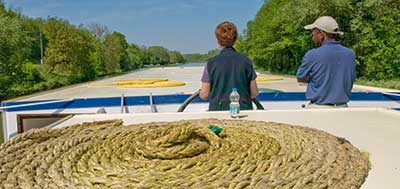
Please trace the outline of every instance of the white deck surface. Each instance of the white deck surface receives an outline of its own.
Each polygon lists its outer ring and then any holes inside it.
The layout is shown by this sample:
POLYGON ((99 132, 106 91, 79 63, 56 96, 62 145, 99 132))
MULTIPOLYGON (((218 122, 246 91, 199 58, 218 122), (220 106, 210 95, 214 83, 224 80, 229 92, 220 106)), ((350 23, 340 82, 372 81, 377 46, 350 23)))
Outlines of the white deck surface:
MULTIPOLYGON (((361 150, 369 152, 372 164, 372 168, 369 173, 369 175, 362 187, 364 189, 398 189, 400 185, 400 111, 396 111, 382 108, 346 108, 342 109, 313 109, 291 110, 244 111, 240 114, 248 116, 242 119, 255 120, 272 121, 310 127, 319 129, 340 137, 344 137, 361 150)), ((62 127, 78 123, 114 119, 122 119, 125 124, 141 123, 159 121, 173 121, 185 119, 211 118, 224 119, 230 119, 228 112, 205 112, 201 113, 191 112, 185 112, 183 113, 164 113, 108 114, 77 115, 57 126, 62 127)))

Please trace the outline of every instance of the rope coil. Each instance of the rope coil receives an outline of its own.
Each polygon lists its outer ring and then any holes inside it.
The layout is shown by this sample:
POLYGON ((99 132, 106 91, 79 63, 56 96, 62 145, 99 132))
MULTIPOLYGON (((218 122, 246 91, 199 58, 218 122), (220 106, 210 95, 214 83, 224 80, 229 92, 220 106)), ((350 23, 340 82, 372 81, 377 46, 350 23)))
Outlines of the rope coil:
POLYGON ((370 166, 368 154, 359 151, 346 140, 316 129, 269 122, 234 120, 201 119, 188 121, 160 122, 123 126, 121 120, 114 120, 80 124, 60 129, 34 129, 0 146, 0 185, 6 188, 112 188, 359 188, 367 177, 370 166), (217 125, 223 129, 219 137, 206 127, 210 125, 217 125))

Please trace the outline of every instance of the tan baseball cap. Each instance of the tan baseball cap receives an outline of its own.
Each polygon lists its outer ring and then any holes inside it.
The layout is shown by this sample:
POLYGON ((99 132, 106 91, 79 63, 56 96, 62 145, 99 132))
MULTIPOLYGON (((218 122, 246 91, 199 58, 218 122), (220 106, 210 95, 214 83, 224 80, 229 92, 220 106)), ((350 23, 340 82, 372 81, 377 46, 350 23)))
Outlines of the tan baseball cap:
POLYGON ((330 16, 324 16, 320 17, 313 23, 304 27, 306 29, 311 30, 315 28, 331 34, 338 34, 343 35, 343 32, 339 31, 339 27, 338 24, 335 19, 330 16))

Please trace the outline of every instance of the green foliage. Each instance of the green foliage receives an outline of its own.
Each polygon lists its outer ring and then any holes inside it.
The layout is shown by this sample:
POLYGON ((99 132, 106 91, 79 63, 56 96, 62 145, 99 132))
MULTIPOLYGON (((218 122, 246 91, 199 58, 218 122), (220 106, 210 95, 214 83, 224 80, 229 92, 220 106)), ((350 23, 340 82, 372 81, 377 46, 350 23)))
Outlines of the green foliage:
POLYGON ((37 83, 43 81, 44 78, 43 77, 39 70, 39 65, 36 65, 30 62, 23 64, 24 81, 33 83, 37 83))
POLYGON ((101 39, 103 40, 107 34, 111 34, 110 33, 109 29, 105 26, 98 23, 92 22, 88 24, 87 23, 87 27, 86 25, 87 30, 93 34, 95 38, 101 39))
POLYGON ((143 63, 143 65, 149 65, 151 64, 150 61, 151 54, 148 51, 146 47, 141 47, 143 48, 139 48, 139 55, 143 63))
POLYGON ((125 55, 125 49, 127 48, 127 44, 125 40, 125 36, 117 32, 115 32, 111 34, 107 34, 103 43, 102 52, 103 57, 104 69, 105 74, 107 74, 116 73, 121 71, 121 65, 125 60, 126 56, 125 55))
POLYGON ((134 44, 132 44, 128 46, 127 51, 129 57, 130 63, 130 64, 129 70, 138 69, 136 68, 141 68, 143 65, 143 57, 141 55, 141 49, 137 46, 134 44))
POLYGON ((207 56, 210 58, 215 56, 219 54, 220 50, 219 49, 216 49, 208 51, 207 56))
POLYGON ((257 15, 254 21, 249 22, 246 34, 240 38, 237 46, 238 50, 250 56, 254 61, 257 66, 265 69, 271 72, 294 74, 298 66, 301 62, 302 57, 308 49, 312 48, 312 43, 308 32, 303 30, 304 25, 311 23, 320 15, 331 15, 336 17, 336 11, 340 11, 343 15, 351 12, 346 8, 349 1, 339 0, 334 0, 326 1, 318 0, 314 1, 308 0, 295 1, 285 0, 272 0, 265 3, 257 15))
MULTIPOLYGON (((31 52, 29 59, 34 63, 40 63, 41 56, 40 45, 40 31, 44 23, 44 21, 40 19, 30 19, 26 17, 21 17, 21 20, 23 24, 23 30, 26 31, 27 35, 32 39, 30 48, 31 52)), ((42 32, 43 46, 46 47, 47 41, 45 37, 44 37, 42 32)))
POLYGON ((147 50, 150 56, 150 61, 149 63, 154 65, 158 64, 162 65, 169 64, 170 62, 170 58, 169 54, 168 49, 165 48, 160 46, 152 46, 147 49, 147 50))
POLYGON ((208 60, 208 56, 207 58, 206 55, 198 53, 195 53, 191 54, 184 54, 184 58, 189 62, 206 62, 208 60))
POLYGON ((0 1, 0 100, 14 97, 40 91, 52 89, 63 86, 95 79, 99 76, 108 75, 123 71, 127 71, 139 68, 146 64, 168 64, 172 61, 182 62, 182 55, 177 51, 170 52, 166 49, 162 47, 152 47, 148 48, 135 45, 129 45, 126 40, 124 35, 118 32, 110 32, 107 27, 94 23, 85 27, 81 24, 78 28, 67 21, 59 18, 37 19, 28 18, 20 13, 12 10, 6 10, 1 0, 0 1), (40 49, 40 29, 43 30, 42 36, 44 50, 44 64, 40 65, 41 54, 40 49), (170 60, 170 56, 174 57, 170 60))
POLYGON ((5 8, 4 2, 1 0, 0 1, 0 15, 1 13, 6 11, 5 8))
POLYGON ((207 51, 209 52, 205 54, 196 53, 192 54, 185 54, 184 57, 187 62, 205 62, 210 58, 216 56, 220 51, 218 49, 214 49, 214 50, 207 51))
POLYGON ((361 76, 365 76, 367 79, 382 80, 396 78, 400 78, 400 9, 400 1, 394 0, 385 1, 372 0, 360 2, 356 6, 358 11, 355 17, 351 22, 351 32, 359 34, 354 36, 355 43, 353 47, 358 57, 358 70, 361 76))
POLYGON ((92 64, 97 75, 103 75, 106 73, 107 73, 104 62, 102 51, 102 41, 99 39, 94 39, 93 43, 94 47, 94 48, 90 55, 90 60, 92 64))
POLYGON ((30 50, 28 47, 30 46, 32 39, 23 31, 23 27, 22 23, 18 18, 14 18, 6 16, 0 16, 0 77, 0 98, 1 98, 12 92, 12 86, 17 84, 21 82, 23 77, 24 77, 23 66, 30 54, 30 50))
POLYGON ((92 44, 93 38, 87 31, 81 30, 70 24, 65 20, 54 18, 50 18, 44 26, 44 32, 48 41, 48 44, 45 53, 46 57, 44 62, 49 68, 48 73, 62 75, 71 78, 72 80, 79 81, 91 79, 95 78, 94 69, 92 64, 90 55, 93 50, 93 46, 92 44))
POLYGON ((260 67, 271 72, 279 73, 294 74, 301 63, 302 58, 307 51, 314 47, 309 34, 303 27, 311 23, 320 16, 329 15, 337 19, 341 29, 346 34, 340 39, 344 45, 355 50, 357 57, 357 75, 365 77, 369 79, 387 79, 400 77, 400 39, 398 35, 400 32, 400 1, 396 0, 383 1, 379 0, 302 0, 295 1, 289 0, 271 0, 266 2, 257 14, 255 19, 247 23, 247 29, 244 35, 240 37, 235 47, 240 51, 250 56, 258 67, 260 67))
POLYGON ((176 51, 169 51, 170 63, 184 63, 185 61, 184 57, 183 56, 180 52, 176 51))
POLYGON ((391 89, 395 89, 400 90, 400 78, 393 79, 389 80, 368 80, 364 78, 361 78, 356 81, 356 84, 363 85, 371 86, 380 87, 391 89))

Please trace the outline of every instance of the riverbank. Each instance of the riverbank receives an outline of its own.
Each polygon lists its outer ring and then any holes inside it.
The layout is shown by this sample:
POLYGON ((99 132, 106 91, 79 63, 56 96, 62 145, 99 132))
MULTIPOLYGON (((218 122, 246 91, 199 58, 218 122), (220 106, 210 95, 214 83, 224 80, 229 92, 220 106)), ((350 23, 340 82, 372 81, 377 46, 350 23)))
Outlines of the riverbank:
POLYGON ((1 100, 4 101, 19 101, 28 99, 33 98, 36 96, 46 95, 47 94, 54 93, 71 89, 78 87, 82 85, 87 85, 90 83, 101 82, 104 80, 121 76, 126 75, 137 72, 140 72, 147 69, 155 68, 174 67, 183 65, 185 64, 170 64, 168 65, 161 65, 147 66, 133 70, 105 75, 99 77, 94 80, 80 82, 56 87, 47 89, 48 90, 40 90, 32 91, 29 93, 14 97, 6 99, 1 100))
POLYGON ((357 79, 356 84, 361 85, 375 87, 383 88, 392 89, 400 90, 400 79, 385 80, 371 81, 363 79, 357 79))
MULTIPOLYGON (((370 81, 363 78, 358 78, 355 83, 353 89, 353 91, 367 92, 386 92, 391 91, 396 92, 400 92, 400 79, 384 80, 374 81, 370 81)), ((256 69, 257 73, 277 77, 281 77, 285 78, 292 79, 292 81, 297 82, 296 76, 295 75, 283 74, 279 74, 273 73, 260 69, 256 69)))
MULTIPOLYGON (((184 64, 150 67, 143 68, 123 73, 106 76, 97 80, 62 87, 52 90, 44 91, 8 100, 11 101, 60 99, 73 98, 89 98, 125 96, 147 96, 151 93, 153 95, 178 94, 190 94, 196 91, 200 88, 200 79, 206 63, 188 63, 184 64), (185 82, 185 86, 164 88, 125 88, 106 86, 95 86, 100 85, 109 84, 121 80, 143 79, 145 78, 163 78, 176 81, 185 82)), ((258 82, 259 89, 271 89, 286 92, 305 92, 306 86, 297 82, 296 77, 292 75, 272 74, 262 70, 256 69, 259 77, 279 77, 283 80, 264 82, 258 82)), ((396 91, 391 89, 380 88, 361 85, 357 82, 353 89, 353 92, 381 92, 396 91)))
POLYGON ((19 97, 14 99, 10 99, 9 101, 24 101, 37 100, 60 99, 87 98, 116 97, 123 96, 147 96, 151 93, 154 95, 177 94, 181 94, 183 93, 190 94, 198 90, 200 86, 200 79, 204 66, 203 64, 193 63, 187 63, 187 64, 171 66, 149 67, 136 70, 116 76, 104 78, 98 80, 67 86, 53 90, 46 91, 26 96, 19 97), (125 80, 144 79, 146 78, 162 78, 175 81, 185 82, 184 86, 161 88, 124 88, 116 86, 108 86, 105 84, 111 84, 117 81, 125 80))

